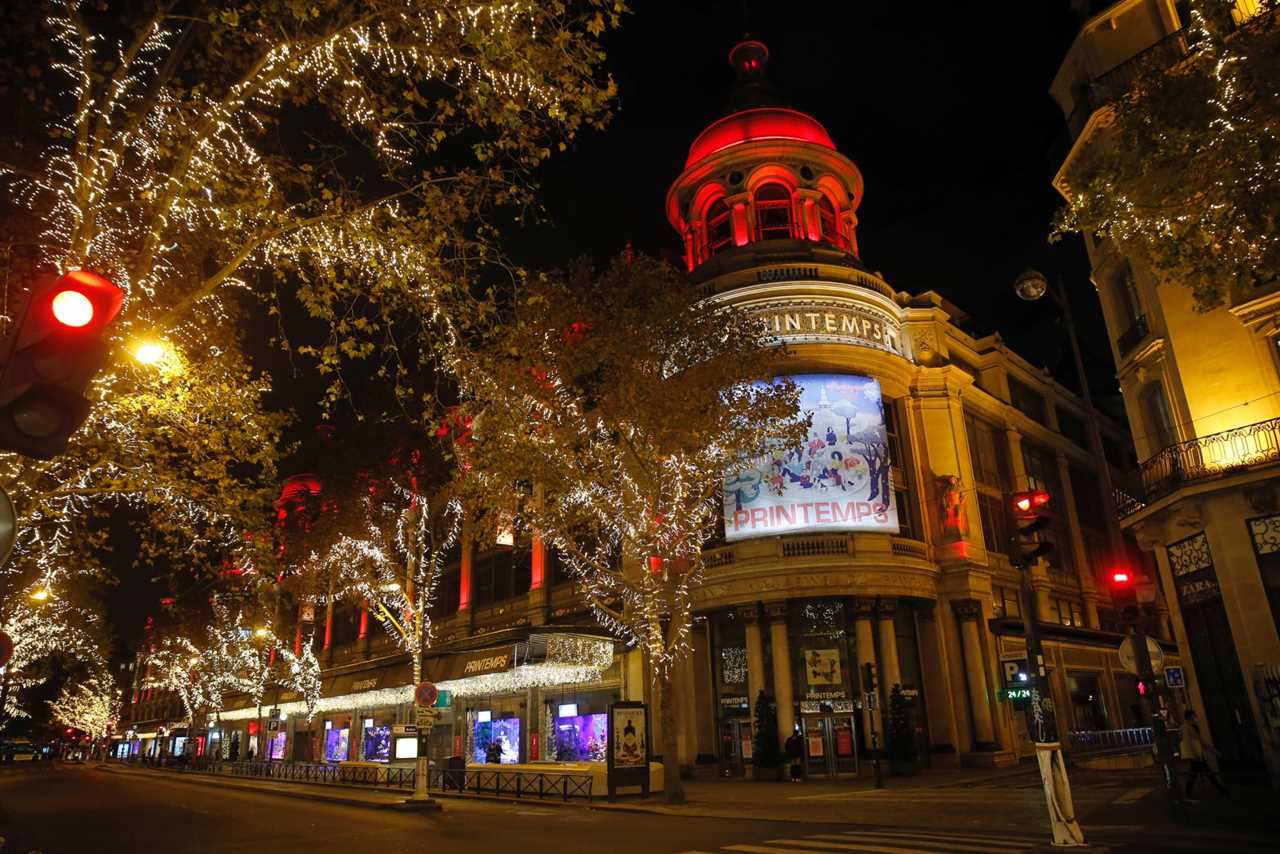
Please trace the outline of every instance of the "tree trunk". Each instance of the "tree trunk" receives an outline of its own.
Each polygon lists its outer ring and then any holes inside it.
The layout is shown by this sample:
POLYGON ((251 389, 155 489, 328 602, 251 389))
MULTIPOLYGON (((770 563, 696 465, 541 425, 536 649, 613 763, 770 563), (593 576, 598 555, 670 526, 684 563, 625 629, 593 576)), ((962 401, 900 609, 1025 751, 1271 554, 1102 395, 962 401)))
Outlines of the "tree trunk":
POLYGON ((660 710, 662 729, 662 752, 664 768, 664 801, 670 804, 683 804, 686 798, 680 774, 680 766, 673 696, 674 679, 672 666, 667 666, 660 685, 660 710))

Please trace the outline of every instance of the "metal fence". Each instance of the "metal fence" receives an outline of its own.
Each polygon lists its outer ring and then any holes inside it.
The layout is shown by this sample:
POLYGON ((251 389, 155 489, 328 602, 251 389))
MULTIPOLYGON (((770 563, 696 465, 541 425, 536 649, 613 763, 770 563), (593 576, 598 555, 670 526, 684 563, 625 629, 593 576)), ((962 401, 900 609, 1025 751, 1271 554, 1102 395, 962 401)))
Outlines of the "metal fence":
POLYGON ((1153 736, 1151 727, 1088 731, 1084 730, 1070 732, 1070 752, 1074 757, 1108 753, 1136 752, 1151 749, 1153 736))
POLYGON ((478 767, 462 769, 432 769, 429 773, 427 788, 445 792, 504 795, 519 798, 559 798, 566 801, 576 798, 592 800, 592 775, 588 773, 556 772, 533 772, 521 770, 507 770, 478 767))
MULTIPOLYGON (((164 764, 139 756, 125 762, 153 767, 163 766, 171 770, 245 778, 312 784, 344 785, 406 790, 415 789, 416 768, 403 766, 381 766, 262 761, 252 762, 202 758, 166 757, 164 764)), ((592 798, 592 777, 591 773, 547 771, 543 772, 477 766, 466 768, 432 768, 428 774, 428 790, 465 794, 506 796, 518 798, 557 798, 565 801, 592 798)))
POLYGON ((1175 489, 1181 484, 1216 476, 1232 471, 1280 461, 1280 417, 1171 445, 1140 465, 1142 485, 1147 503, 1175 489))

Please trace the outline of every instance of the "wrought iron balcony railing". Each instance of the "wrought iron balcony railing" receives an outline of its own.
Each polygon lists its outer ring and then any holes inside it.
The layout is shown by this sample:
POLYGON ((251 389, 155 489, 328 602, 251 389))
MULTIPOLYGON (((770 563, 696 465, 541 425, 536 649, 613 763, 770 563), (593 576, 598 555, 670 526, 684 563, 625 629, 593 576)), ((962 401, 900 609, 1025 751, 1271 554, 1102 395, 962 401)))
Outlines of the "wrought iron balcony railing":
POLYGON ((1141 77, 1149 71, 1162 71, 1169 68, 1187 56, 1189 52, 1188 31, 1184 28, 1170 34, 1141 52, 1094 79, 1091 85, 1092 94, 1099 103, 1110 103, 1127 93, 1141 77))
POLYGON ((1126 516, 1183 485, 1233 472, 1280 462, 1280 417, 1175 444, 1166 448, 1140 465, 1140 495, 1127 495, 1128 501, 1117 507, 1121 516, 1126 516))
POLYGON ((1134 319, 1131 325, 1117 339, 1117 347, 1121 358, 1125 357, 1133 350, 1147 337, 1150 332, 1146 317, 1142 315, 1134 319))

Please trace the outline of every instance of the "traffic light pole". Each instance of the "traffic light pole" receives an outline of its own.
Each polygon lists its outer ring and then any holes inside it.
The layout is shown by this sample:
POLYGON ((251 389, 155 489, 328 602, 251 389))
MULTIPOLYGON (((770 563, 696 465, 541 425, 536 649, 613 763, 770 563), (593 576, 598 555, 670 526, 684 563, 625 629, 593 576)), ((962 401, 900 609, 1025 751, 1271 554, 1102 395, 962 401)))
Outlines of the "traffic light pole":
POLYGON ((1049 688, 1039 628, 1038 604, 1028 569, 1020 565, 1023 621, 1032 692, 1028 723, 1028 730, 1034 743, 1048 810, 1054 846, 1085 846, 1083 832, 1076 817, 1065 763, 1057 730, 1056 717, 1049 688))
POLYGON ((1175 766, 1172 745, 1167 726, 1168 707, 1165 689, 1157 685, 1148 647, 1148 639, 1140 624, 1135 623, 1130 627, 1135 665, 1139 680, 1152 686, 1153 690, 1150 694, 1143 694, 1140 699, 1151 721, 1156 759, 1161 768, 1171 815, 1176 821, 1186 820, 1186 804, 1175 766), (1153 703, 1151 693, 1158 699, 1158 703, 1153 703))

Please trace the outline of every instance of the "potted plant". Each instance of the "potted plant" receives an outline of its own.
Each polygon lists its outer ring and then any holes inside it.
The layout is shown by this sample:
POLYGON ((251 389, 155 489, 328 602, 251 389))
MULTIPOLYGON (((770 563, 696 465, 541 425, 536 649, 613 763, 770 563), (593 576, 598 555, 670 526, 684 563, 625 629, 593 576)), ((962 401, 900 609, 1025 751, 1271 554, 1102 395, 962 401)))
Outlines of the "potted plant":
POLYGON ((753 745, 752 765, 753 769, 753 779, 758 782, 776 782, 781 780, 784 756, 780 748, 776 706, 772 698, 762 690, 757 697, 754 710, 753 745))
POLYGON ((910 702, 904 694, 900 684, 894 684, 889 700, 888 719, 886 725, 887 751, 890 763, 890 773, 900 775, 914 775, 919 771, 918 752, 912 718, 910 702))

